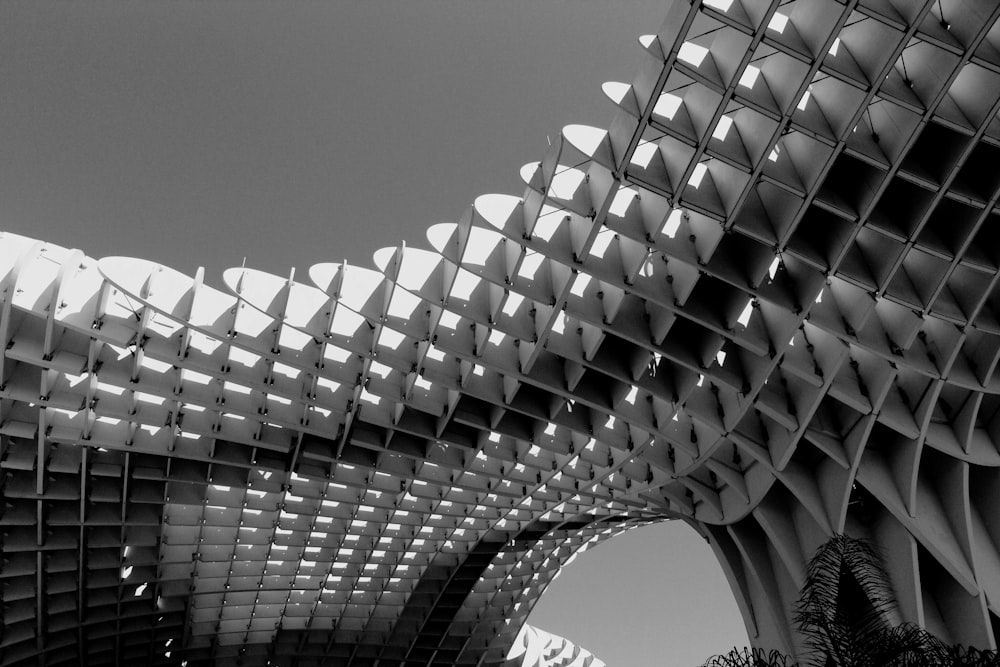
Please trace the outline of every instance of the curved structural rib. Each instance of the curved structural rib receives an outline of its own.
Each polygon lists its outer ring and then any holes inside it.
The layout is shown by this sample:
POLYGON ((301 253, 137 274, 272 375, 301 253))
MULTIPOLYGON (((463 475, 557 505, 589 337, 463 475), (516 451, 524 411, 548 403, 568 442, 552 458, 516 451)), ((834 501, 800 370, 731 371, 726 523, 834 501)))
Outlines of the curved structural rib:
POLYGON ((539 163, 524 167, 525 196, 480 196, 458 223, 428 229, 431 250, 396 248, 376 253, 377 271, 332 263, 313 266, 306 280, 234 268, 224 274, 225 291, 141 259, 100 259, 10 234, 0 236, 1 329, 6 346, 1 362, 3 662, 196 664, 501 665, 536 598, 561 565, 586 545, 643 522, 680 517, 708 538, 724 566, 755 645, 800 653, 790 613, 810 553, 834 531, 869 537, 885 552, 903 619, 923 625, 947 640, 994 648, 1000 628, 1000 540, 999 291, 1000 7, 985 1, 677 0, 659 33, 640 39, 648 55, 634 82, 604 86, 619 110, 608 130, 569 125, 539 163))

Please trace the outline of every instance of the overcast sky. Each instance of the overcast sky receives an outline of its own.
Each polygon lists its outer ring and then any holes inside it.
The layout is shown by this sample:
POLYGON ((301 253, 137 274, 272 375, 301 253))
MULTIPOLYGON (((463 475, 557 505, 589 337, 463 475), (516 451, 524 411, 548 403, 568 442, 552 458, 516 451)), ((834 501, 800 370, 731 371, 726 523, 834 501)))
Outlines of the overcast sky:
MULTIPOLYGON (((132 255, 158 261, 189 273, 205 265, 209 282, 221 287, 221 270, 241 263, 280 274, 318 262, 342 260, 369 267, 372 250, 401 241, 425 247, 423 231, 433 223, 456 220, 477 195, 494 192, 520 195, 519 167, 542 157, 548 137, 571 122, 607 126, 614 112, 599 88, 607 80, 629 81, 642 55, 635 38, 657 29, 665 12, 665 0, 358 0, 237 2, 233 0, 89 1, 4 0, 0 5, 0 228, 83 250, 91 256, 132 255)), ((747 641, 733 600, 707 545, 682 525, 637 530, 587 553, 566 570, 538 605, 529 622, 588 648, 612 667, 696 666, 711 654, 747 641)))

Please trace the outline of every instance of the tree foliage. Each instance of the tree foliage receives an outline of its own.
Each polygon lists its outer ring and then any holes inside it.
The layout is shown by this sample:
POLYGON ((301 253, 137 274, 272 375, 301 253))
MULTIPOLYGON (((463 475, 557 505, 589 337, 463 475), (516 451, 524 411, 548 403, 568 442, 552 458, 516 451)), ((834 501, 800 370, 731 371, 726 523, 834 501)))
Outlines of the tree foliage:
MULTIPOLYGON (((922 628, 908 623, 892 624, 895 602, 889 579, 874 548, 867 541, 836 534, 820 547, 808 564, 805 582, 795 607, 795 623, 809 651, 805 667, 1000 667, 1000 656, 997 652, 944 643, 922 628)), ((777 651, 767 653, 760 649, 734 649, 728 653, 710 658, 702 667, 799 667, 791 658, 777 651)))
POLYGON ((820 547, 808 564, 806 579, 796 606, 795 621, 812 653, 814 664, 841 667, 876 667, 915 664, 909 661, 921 657, 927 649, 928 635, 922 629, 909 625, 891 626, 889 619, 895 608, 895 601, 889 581, 877 553, 867 542, 843 535, 836 535, 820 547))
POLYGON ((797 667, 797 663, 793 662, 789 657, 777 651, 766 652, 762 649, 750 649, 745 647, 741 649, 733 648, 729 653, 713 656, 701 667, 797 667))
POLYGON ((989 650, 983 650, 972 647, 957 645, 948 645, 932 637, 932 644, 928 652, 928 656, 923 663, 913 663, 917 664, 930 664, 942 667, 1000 667, 1000 652, 989 650))

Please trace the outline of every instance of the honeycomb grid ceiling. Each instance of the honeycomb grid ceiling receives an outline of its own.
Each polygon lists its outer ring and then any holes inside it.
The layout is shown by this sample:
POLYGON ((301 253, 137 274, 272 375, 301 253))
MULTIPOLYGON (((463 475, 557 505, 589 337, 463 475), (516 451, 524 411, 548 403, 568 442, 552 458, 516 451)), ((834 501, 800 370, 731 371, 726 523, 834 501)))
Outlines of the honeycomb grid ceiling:
POLYGON ((994 649, 1000 635, 1000 413, 1000 207, 1000 5, 990 0, 702 0, 674 0, 658 33, 640 38, 645 58, 633 82, 604 84, 617 110, 608 129, 568 125, 540 162, 524 166, 525 194, 480 196, 458 222, 428 229, 429 249, 398 247, 376 252, 376 270, 341 264, 315 264, 304 278, 230 268, 221 289, 146 260, 89 255, 9 233, 0 234, 0 406, 1 664, 298 665, 470 665, 602 663, 563 640, 523 626, 529 611, 561 566, 584 548, 640 524, 683 519, 708 539, 724 568, 754 645, 803 655, 790 611, 811 553, 835 531, 868 537, 885 553, 902 619, 920 624, 946 640, 994 649))

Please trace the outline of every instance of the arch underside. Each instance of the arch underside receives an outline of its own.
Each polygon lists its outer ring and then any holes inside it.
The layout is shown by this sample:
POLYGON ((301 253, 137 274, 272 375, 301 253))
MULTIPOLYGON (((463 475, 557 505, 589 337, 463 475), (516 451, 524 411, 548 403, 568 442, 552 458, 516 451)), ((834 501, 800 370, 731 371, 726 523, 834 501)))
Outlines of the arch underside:
POLYGON ((582 547, 635 525, 667 518, 685 519, 708 538, 723 565, 755 645, 801 653, 790 615, 810 554, 833 532, 869 537, 882 551, 899 600, 899 615, 951 641, 996 648, 1000 596, 1000 440, 999 212, 1000 7, 982 1, 677 0, 657 34, 642 38, 645 60, 632 83, 604 86, 617 111, 608 130, 568 125, 540 162, 523 168, 524 196, 481 196, 458 222, 429 229, 430 250, 399 248, 376 252, 377 269, 317 264, 303 281, 241 268, 225 272, 223 289, 141 259, 103 258, 10 234, 0 235, 2 550, 0 663, 97 664, 501 665, 535 600, 561 565, 582 547))

